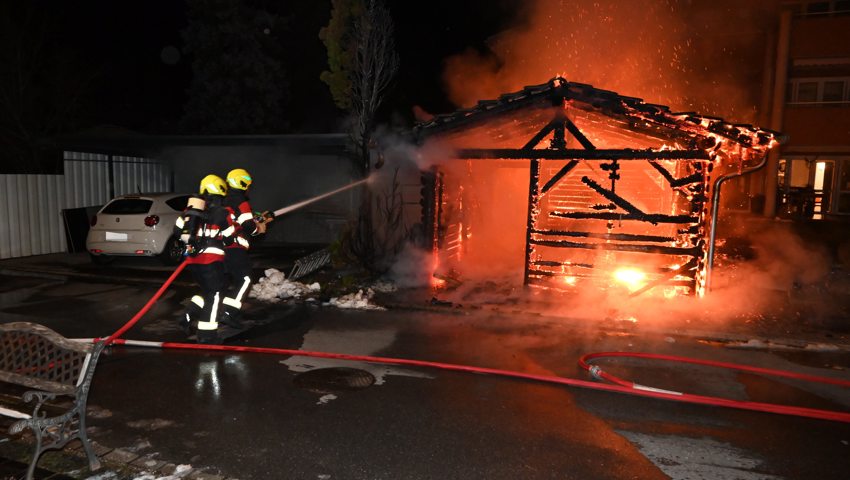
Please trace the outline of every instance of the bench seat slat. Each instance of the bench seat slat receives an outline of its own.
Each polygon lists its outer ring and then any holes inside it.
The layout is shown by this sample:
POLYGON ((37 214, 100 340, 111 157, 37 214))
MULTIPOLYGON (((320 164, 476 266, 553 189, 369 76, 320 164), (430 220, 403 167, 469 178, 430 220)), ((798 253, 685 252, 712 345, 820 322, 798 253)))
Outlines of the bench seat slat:
POLYGON ((66 395, 74 395, 76 392, 76 386, 40 379, 32 378, 12 372, 0 371, 0 380, 51 393, 66 395))
POLYGON ((22 419, 28 419, 32 418, 31 415, 14 410, 10 409, 0 406, 0 415, 13 418, 22 419))

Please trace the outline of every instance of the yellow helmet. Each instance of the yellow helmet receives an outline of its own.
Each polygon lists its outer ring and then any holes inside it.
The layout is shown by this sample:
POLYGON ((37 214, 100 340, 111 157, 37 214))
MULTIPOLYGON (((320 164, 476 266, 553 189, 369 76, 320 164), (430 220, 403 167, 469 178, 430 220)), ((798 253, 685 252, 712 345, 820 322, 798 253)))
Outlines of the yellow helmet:
POLYGON ((230 171, 227 175, 227 183, 229 187, 241 190, 247 190, 252 183, 252 179, 250 175, 246 170, 239 168, 230 171))
POLYGON ((227 190, 227 186, 224 180, 218 176, 213 174, 209 174, 201 180, 199 192, 203 195, 218 195, 222 196, 226 195, 227 190))

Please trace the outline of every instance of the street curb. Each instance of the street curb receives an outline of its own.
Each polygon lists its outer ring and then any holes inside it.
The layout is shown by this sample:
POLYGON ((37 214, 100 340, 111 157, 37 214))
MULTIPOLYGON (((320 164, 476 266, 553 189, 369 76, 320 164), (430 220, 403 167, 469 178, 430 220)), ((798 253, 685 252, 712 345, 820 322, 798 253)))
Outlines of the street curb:
MULTIPOLYGON (((102 283, 121 283, 129 285, 154 285, 161 286, 165 280, 148 279, 136 277, 124 277, 106 276, 75 272, 63 272, 39 270, 9 267, 0 268, 0 275, 17 276, 21 276, 64 281, 70 279, 92 280, 102 283)), ((182 287, 193 287, 196 283, 176 280, 171 285, 182 287)))

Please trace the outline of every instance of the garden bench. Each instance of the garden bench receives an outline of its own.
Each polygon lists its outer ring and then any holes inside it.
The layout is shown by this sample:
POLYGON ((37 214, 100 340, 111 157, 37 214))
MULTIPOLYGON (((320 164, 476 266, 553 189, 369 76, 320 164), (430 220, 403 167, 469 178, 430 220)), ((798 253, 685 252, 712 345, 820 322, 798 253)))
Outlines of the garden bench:
POLYGON ((31 480, 40 456, 46 450, 63 448, 70 441, 77 438, 82 442, 91 470, 100 469, 100 463, 87 437, 85 421, 87 399, 96 363, 105 342, 89 343, 70 340, 42 325, 24 322, 0 324, 0 381, 21 386, 28 389, 20 396, 24 403, 36 402, 32 413, 24 413, 12 408, 0 407, 0 414, 17 419, 9 429, 10 434, 17 434, 28 428, 33 431, 35 438, 35 448, 25 479, 31 480), (71 407, 65 411, 50 417, 45 410, 46 402, 54 400, 59 396, 67 396, 73 399, 71 407))

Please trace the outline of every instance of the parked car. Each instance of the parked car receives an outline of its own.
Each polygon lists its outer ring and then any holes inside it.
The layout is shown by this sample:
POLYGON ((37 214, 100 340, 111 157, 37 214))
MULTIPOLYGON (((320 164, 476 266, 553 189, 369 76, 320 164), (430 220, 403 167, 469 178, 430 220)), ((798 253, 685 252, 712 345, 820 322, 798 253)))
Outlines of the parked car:
POLYGON ((118 256, 157 256, 165 265, 174 265, 180 262, 183 256, 184 246, 179 239, 173 236, 173 228, 177 219, 186 206, 190 195, 179 193, 153 193, 143 194, 121 195, 110 201, 91 218, 89 231, 86 240, 86 247, 94 263, 106 264, 118 256))

